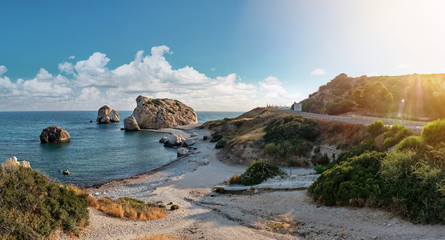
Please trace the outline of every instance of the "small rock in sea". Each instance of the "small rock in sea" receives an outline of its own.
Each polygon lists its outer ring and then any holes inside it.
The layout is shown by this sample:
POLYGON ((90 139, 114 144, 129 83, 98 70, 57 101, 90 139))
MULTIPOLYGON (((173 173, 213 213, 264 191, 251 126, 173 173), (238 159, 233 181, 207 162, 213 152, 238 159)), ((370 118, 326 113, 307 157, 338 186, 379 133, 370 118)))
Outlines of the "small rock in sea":
POLYGON ((199 135, 195 132, 194 132, 190 134, 190 137, 196 137, 199 135))
POLYGON ((298 176, 294 175, 291 175, 290 178, 292 179, 294 179, 298 176))
POLYGON ((63 174, 66 175, 70 175, 71 173, 70 174, 69 170, 67 170, 63 171, 63 174))
POLYGON ((123 131, 126 129, 124 128, 119 129, 122 131, 123 131))
POLYGON ((90 123, 93 123, 95 121, 91 120, 90 119, 90 123))
POLYGON ((59 143, 68 142, 70 141, 70 137, 69 133, 65 130, 59 127, 55 126, 50 126, 50 127, 43 129, 40 138, 41 143, 59 143))
POLYGON ((58 169, 58 172, 62 173, 64 171, 62 169, 58 169))

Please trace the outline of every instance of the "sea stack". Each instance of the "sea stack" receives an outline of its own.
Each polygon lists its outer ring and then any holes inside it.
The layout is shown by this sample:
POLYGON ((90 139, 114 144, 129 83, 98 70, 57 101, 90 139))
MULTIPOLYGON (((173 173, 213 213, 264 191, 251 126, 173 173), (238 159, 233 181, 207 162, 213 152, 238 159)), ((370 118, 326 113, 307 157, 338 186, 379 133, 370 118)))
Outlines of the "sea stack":
POLYGON ((43 129, 42 134, 41 132, 40 139, 41 143, 57 143, 70 142, 70 137, 69 133, 65 130, 57 126, 50 126, 50 127, 43 129))
POLYGON ((130 116, 124 119, 124 130, 127 131, 140 131, 140 127, 139 127, 137 122, 133 115, 130 116))
POLYGON ((105 105, 98 110, 98 115, 96 121, 96 122, 100 124, 115 123, 120 121, 120 118, 118 114, 114 109, 112 110, 109 106, 105 105))
POLYGON ((180 125, 185 125, 197 123, 197 116, 194 110, 190 107, 177 100, 167 99, 152 99, 142 96, 138 96, 136 100, 137 106, 134 110, 132 115, 135 119, 138 125, 142 129, 154 129, 167 128, 174 127, 180 125))

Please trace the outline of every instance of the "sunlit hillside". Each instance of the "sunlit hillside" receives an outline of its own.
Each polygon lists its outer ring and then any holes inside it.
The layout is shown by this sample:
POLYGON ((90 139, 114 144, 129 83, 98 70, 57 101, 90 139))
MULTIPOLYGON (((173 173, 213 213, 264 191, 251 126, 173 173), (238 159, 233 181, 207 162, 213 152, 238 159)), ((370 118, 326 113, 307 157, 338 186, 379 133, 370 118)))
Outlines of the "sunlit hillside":
POLYGON ((348 112, 354 112, 366 115, 375 115, 385 117, 413 119, 435 119, 445 117, 445 108, 443 108, 445 101, 445 74, 416 74, 396 76, 381 76, 369 77, 365 76, 357 77, 350 77, 343 73, 333 79, 325 85, 320 86, 317 92, 310 94, 308 98, 302 101, 303 105, 303 111, 332 114, 342 114, 348 112))

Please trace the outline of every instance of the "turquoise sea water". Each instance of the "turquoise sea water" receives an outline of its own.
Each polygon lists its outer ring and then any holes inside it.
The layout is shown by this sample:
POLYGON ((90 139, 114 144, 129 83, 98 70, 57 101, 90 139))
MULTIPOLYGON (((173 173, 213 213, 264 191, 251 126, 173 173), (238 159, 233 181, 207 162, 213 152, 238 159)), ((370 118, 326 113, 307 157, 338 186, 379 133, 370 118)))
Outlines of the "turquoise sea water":
MULTIPOLYGON (((97 111, 77 111, 57 112, 0 112, 0 159, 2 163, 5 158, 16 156, 19 161, 25 160, 30 162, 32 168, 38 170, 52 178, 56 178, 65 183, 71 183, 81 186, 104 183, 110 181, 125 178, 152 170, 168 163, 176 158, 176 149, 165 148, 157 141, 165 134, 146 132, 127 132, 119 130, 123 127, 123 121, 115 124, 102 125, 88 122, 96 119, 97 111), (65 128, 69 133, 72 142, 59 144, 40 144, 39 136, 43 128, 54 125, 65 128), (64 175, 57 170, 70 170, 71 175, 64 175)), ((197 112, 199 122, 238 116, 240 112, 197 112)), ((121 120, 130 115, 133 111, 118 111, 121 120)))

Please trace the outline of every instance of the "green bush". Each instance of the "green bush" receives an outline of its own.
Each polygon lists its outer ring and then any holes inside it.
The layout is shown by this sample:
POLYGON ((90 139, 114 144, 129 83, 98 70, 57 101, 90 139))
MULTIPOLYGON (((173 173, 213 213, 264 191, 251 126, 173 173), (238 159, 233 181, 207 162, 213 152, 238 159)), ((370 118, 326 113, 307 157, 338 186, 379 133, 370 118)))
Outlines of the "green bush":
POLYGON ((280 170, 280 168, 272 162, 270 161, 258 160, 260 161, 255 161, 247 168, 245 172, 241 174, 239 181, 239 184, 246 185, 254 185, 259 184, 265 180, 267 179, 275 176, 284 174, 284 172, 280 170))
POLYGON ((413 150, 417 152, 425 153, 428 149, 428 147, 426 143, 424 142, 422 137, 420 136, 411 136, 404 139, 395 147, 395 151, 409 150, 413 150))
POLYGON ((392 152, 382 162, 380 174, 385 183, 384 188, 385 193, 382 197, 386 204, 399 211, 405 217, 417 223, 445 223, 445 192, 442 191, 445 189, 445 170, 440 168, 431 161, 425 155, 417 153, 411 150, 392 152))
POLYGON ((370 199, 379 197, 381 193, 382 181, 376 177, 380 167, 380 163, 385 156, 385 153, 373 152, 367 152, 360 155, 348 159, 323 172, 319 178, 310 186, 309 191, 312 196, 318 201, 330 206, 335 205, 347 205, 351 200, 360 199, 370 199))
POLYGON ((386 149, 396 145, 397 144, 404 139, 413 134, 402 124, 394 124, 384 133, 384 137, 385 139, 383 145, 384 148, 386 149))
POLYGON ((422 137, 425 142, 426 143, 430 145, 435 146, 441 143, 445 143, 445 120, 437 120, 430 123, 423 127, 421 134, 422 137))
POLYGON ((316 165, 312 168, 316 171, 316 174, 320 174, 324 172, 327 168, 326 166, 316 165))
POLYGON ((345 113, 351 111, 351 110, 354 105, 353 101, 348 99, 339 98, 328 102, 326 105, 326 113, 330 115, 335 115, 345 113))
POLYGON ((78 236, 80 228, 85 227, 88 223, 89 216, 86 194, 78 196, 73 190, 65 186, 52 183, 47 177, 29 168, 20 167, 7 170, 6 169, 0 170, 0 239, 42 239, 47 237, 52 234, 56 230, 61 230, 66 233, 73 233, 78 236))
POLYGON ((215 148, 218 149, 220 149, 224 147, 226 143, 226 140, 225 139, 221 139, 215 144, 215 148))
POLYGON ((374 138, 381 134, 385 131, 385 127, 382 121, 374 121, 374 122, 369 125, 368 124, 367 130, 369 134, 370 134, 372 138, 374 138))
POLYGON ((217 142, 223 138, 223 136, 221 135, 212 135, 212 139, 211 137, 210 142, 217 142))

